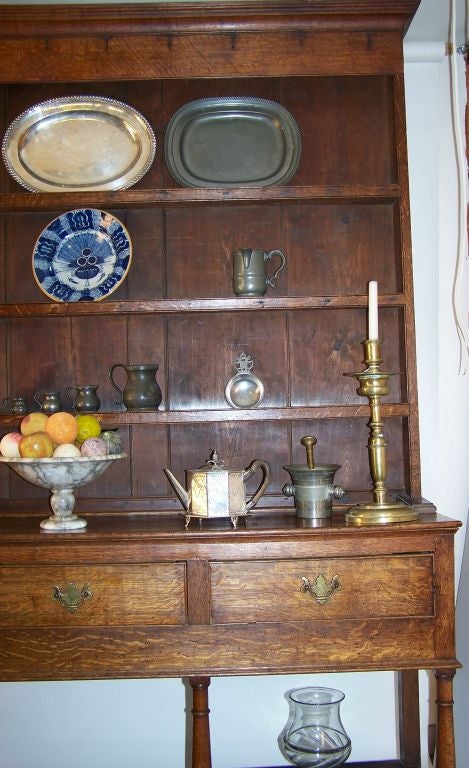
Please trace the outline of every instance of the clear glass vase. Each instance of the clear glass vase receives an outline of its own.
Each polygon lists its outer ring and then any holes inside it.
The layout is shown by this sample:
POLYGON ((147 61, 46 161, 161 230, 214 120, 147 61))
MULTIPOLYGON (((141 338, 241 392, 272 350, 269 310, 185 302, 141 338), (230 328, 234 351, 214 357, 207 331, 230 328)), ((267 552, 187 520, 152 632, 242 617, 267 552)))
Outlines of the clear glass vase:
POLYGON ((307 687, 289 691, 288 696, 290 710, 288 720, 280 738, 280 748, 286 759, 291 763, 302 768, 337 768, 345 763, 351 752, 351 742, 343 726, 340 716, 340 705, 345 695, 339 690, 321 687, 307 687))

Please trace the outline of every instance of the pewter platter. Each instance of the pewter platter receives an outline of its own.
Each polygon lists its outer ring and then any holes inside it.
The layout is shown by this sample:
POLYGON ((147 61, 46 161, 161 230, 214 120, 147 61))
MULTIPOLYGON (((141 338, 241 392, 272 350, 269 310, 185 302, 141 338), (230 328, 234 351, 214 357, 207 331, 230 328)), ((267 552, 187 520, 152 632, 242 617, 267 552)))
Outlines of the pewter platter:
POLYGON ((192 101, 182 107, 172 117, 165 133, 165 157, 167 165, 175 180, 184 186, 193 187, 225 187, 242 186, 259 187, 284 184, 293 176, 298 167, 301 151, 301 142, 299 130, 293 116, 281 105, 273 101, 251 97, 217 97, 192 101))
POLYGON ((109 190, 125 189, 138 182, 150 167, 155 155, 156 141, 148 121, 132 107, 122 102, 100 96, 78 96, 54 99, 37 104, 19 115, 9 126, 2 143, 2 157, 11 176, 21 185, 31 191, 42 192, 109 190))

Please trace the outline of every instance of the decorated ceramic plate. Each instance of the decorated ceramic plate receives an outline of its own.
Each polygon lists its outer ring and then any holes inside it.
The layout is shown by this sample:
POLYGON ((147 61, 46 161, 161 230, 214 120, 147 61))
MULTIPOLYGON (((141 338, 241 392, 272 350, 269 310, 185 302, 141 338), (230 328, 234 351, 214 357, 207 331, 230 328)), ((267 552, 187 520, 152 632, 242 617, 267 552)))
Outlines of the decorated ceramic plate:
POLYGON ((216 97, 192 101, 182 107, 172 117, 165 133, 165 157, 168 168, 175 179, 184 186, 197 187, 267 186, 284 184, 293 176, 298 167, 301 150, 300 133, 293 116, 281 105, 273 101, 251 97, 216 97))
POLYGON ((94 209, 79 209, 67 212, 52 221, 42 232, 35 245, 32 258, 33 274, 40 289, 52 300, 63 302, 86 301, 99 301, 110 295, 119 287, 126 276, 130 267, 132 255, 131 241, 128 232, 120 221, 107 212, 94 209))
POLYGON ((19 115, 8 128, 2 143, 2 156, 8 171, 15 180, 30 191, 43 191, 48 192, 125 189, 138 182, 148 170, 154 158, 156 145, 154 134, 147 120, 131 106, 109 98, 94 96, 77 96, 54 99, 39 103, 19 115))

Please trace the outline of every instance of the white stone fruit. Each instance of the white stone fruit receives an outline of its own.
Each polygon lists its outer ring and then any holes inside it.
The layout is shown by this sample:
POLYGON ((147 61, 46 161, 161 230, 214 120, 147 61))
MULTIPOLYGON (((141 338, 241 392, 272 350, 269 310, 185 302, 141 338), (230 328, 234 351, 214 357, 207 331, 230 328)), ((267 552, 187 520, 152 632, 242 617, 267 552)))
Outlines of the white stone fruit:
POLYGON ((20 458, 19 443, 22 439, 22 435, 17 432, 11 432, 4 435, 0 441, 0 454, 7 458, 20 458))
POLYGON ((73 444, 67 443, 56 446, 53 455, 54 458, 61 458, 78 457, 82 455, 79 448, 73 444))

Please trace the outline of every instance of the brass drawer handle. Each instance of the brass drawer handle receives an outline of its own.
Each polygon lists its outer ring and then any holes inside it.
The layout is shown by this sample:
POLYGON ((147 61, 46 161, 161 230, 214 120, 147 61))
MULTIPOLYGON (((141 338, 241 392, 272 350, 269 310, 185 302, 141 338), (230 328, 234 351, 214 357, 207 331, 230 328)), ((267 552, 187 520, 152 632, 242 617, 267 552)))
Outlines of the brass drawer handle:
POLYGON ((74 613, 83 604, 85 600, 92 598, 92 593, 87 583, 80 590, 74 583, 68 583, 63 590, 57 585, 52 588, 52 599, 57 601, 67 610, 74 613))
POLYGON ((316 599, 318 603, 323 604, 328 601, 334 592, 340 590, 342 587, 340 579, 338 575, 334 575, 328 583, 327 579, 320 573, 312 584, 307 577, 301 577, 303 583, 299 590, 302 592, 308 592, 316 599))

